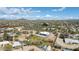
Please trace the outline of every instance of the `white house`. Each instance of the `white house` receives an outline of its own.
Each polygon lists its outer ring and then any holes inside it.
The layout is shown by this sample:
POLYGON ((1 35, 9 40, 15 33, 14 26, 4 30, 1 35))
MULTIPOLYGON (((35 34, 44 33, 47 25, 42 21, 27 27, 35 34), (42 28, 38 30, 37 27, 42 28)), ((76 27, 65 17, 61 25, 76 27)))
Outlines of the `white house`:
POLYGON ((2 41, 1 43, 0 41, 0 46, 2 46, 2 47, 7 44, 11 44, 10 43, 9 41, 2 41))
POLYGON ((48 32, 41 32, 38 34, 43 35, 49 36, 47 35, 51 34, 48 32))
POLYGON ((39 34, 35 34, 36 36, 45 37, 49 35, 51 33, 47 32, 40 32, 39 34))
POLYGON ((21 46, 21 43, 17 41, 16 41, 14 42, 13 42, 12 46, 14 47, 21 46))
POLYGON ((72 43, 70 44, 74 43, 79 44, 79 40, 67 38, 65 38, 65 43, 72 43))
POLYGON ((15 29, 18 29, 16 30, 21 31, 23 28, 23 26, 19 27, 15 27, 15 29))
POLYGON ((8 28, 5 30, 10 30, 8 31, 13 30, 14 30, 14 28, 8 28))
POLYGON ((79 38, 79 34, 75 34, 74 37, 75 38, 79 38))

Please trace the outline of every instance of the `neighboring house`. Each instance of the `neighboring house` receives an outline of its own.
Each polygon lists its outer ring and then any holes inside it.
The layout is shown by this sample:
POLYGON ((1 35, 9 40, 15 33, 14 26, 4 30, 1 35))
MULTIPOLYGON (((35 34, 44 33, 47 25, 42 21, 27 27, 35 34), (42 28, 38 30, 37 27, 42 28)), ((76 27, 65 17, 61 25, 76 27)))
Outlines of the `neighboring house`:
POLYGON ((20 31, 24 28, 22 27, 15 27, 15 30, 16 28, 19 32, 20 31))
POLYGON ((79 38, 79 34, 75 34, 74 37, 75 38, 79 38))
POLYGON ((72 38, 78 38, 79 36, 79 34, 70 34, 69 37, 72 38))
POLYGON ((15 33, 10 32, 6 34, 10 35, 8 36, 15 36, 17 34, 15 33))
POLYGON ((6 28, 6 30, 11 31, 9 30, 14 30, 14 28, 6 28))
POLYGON ((5 29, 6 28, 0 28, 0 33, 4 33, 5 29))
POLYGON ((44 45, 46 46, 40 46, 39 48, 43 49, 45 51, 51 51, 52 50, 51 46, 44 45))
POLYGON ((4 33, 0 33, 0 37, 3 37, 4 33))
POLYGON ((49 36, 50 33, 48 32, 41 32, 37 34, 36 35, 36 36, 45 37, 49 36))
POLYGON ((13 42, 12 46, 14 47, 21 46, 21 43, 18 41, 14 41, 16 42, 13 42))
POLYGON ((65 43, 69 43, 73 44, 74 43, 79 44, 79 40, 67 38, 65 38, 65 43))
POLYGON ((0 41, 0 46, 3 47, 5 46, 3 45, 10 44, 10 42, 8 41, 2 41, 1 43, 0 41))
POLYGON ((47 36, 51 33, 47 32, 40 32, 39 34, 42 35, 47 36))
POLYGON ((34 30, 23 30, 19 31, 22 32, 24 34, 36 34, 36 31, 34 30))
POLYGON ((74 38, 74 35, 73 34, 69 34, 69 38, 74 38))
POLYGON ((9 40, 13 41, 14 39, 14 35, 15 37, 16 33, 9 32, 11 33, 6 33, 10 36, 8 36, 8 40, 9 40))

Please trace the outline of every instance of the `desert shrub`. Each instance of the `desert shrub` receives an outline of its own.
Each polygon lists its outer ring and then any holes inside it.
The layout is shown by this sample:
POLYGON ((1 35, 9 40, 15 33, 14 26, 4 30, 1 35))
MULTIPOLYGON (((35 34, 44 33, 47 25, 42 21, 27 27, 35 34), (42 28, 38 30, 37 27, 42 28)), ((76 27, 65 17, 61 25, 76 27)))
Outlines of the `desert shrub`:
POLYGON ((0 42, 4 41, 2 40, 4 39, 0 37, 0 42))
POLYGON ((32 43, 29 39, 29 41, 26 40, 22 42, 26 45, 31 45, 32 43))
POLYGON ((13 45, 7 44, 3 47, 4 51, 11 51, 13 47, 11 46, 13 45))

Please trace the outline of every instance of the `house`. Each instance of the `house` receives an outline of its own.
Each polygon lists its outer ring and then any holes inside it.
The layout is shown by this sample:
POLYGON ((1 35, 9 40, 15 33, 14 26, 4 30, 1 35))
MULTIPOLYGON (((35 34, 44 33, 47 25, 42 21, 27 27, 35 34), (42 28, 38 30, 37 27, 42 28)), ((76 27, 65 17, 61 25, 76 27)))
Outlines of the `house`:
POLYGON ((6 30, 11 31, 9 30, 14 30, 14 28, 6 28, 6 30))
POLYGON ((7 33, 8 35, 6 40, 13 41, 14 39, 14 35, 15 37, 16 33, 9 32, 11 33, 7 33))
POLYGON ((2 41, 1 43, 0 41, 0 46, 3 47, 5 46, 3 45, 10 44, 10 42, 8 41, 2 41))
POLYGON ((74 44, 79 44, 79 40, 69 38, 65 38, 65 43, 70 43, 71 44, 76 43, 74 44))
POLYGON ((3 37, 4 33, 0 33, 0 37, 3 37))
POLYGON ((72 38, 79 38, 79 34, 70 34, 69 37, 72 38))
POLYGON ((23 29, 23 25, 22 27, 15 27, 15 29, 18 29, 16 30, 21 31, 23 29))
POLYGON ((14 47, 21 46, 21 43, 18 41, 14 41, 16 42, 13 42, 12 46, 14 47))
POLYGON ((34 35, 42 37, 46 37, 51 33, 47 32, 41 32, 37 34, 34 35))
POLYGON ((51 33, 47 32, 40 32, 39 34, 45 36, 47 36, 51 33))
POLYGON ((79 38, 79 34, 75 34, 74 37, 75 38, 79 38))

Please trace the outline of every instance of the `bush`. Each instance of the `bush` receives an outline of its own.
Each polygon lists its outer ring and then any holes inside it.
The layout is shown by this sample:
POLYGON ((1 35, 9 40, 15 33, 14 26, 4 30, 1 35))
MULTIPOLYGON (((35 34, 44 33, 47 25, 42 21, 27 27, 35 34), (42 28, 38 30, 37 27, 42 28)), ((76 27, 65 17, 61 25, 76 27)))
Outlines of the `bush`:
POLYGON ((30 41, 24 41, 22 42, 26 45, 31 45, 33 43, 30 41))
POLYGON ((11 46, 13 45, 7 44, 4 46, 4 51, 11 51, 13 47, 11 46))
POLYGON ((0 38, 0 42, 4 41, 2 40, 4 39, 0 38))

